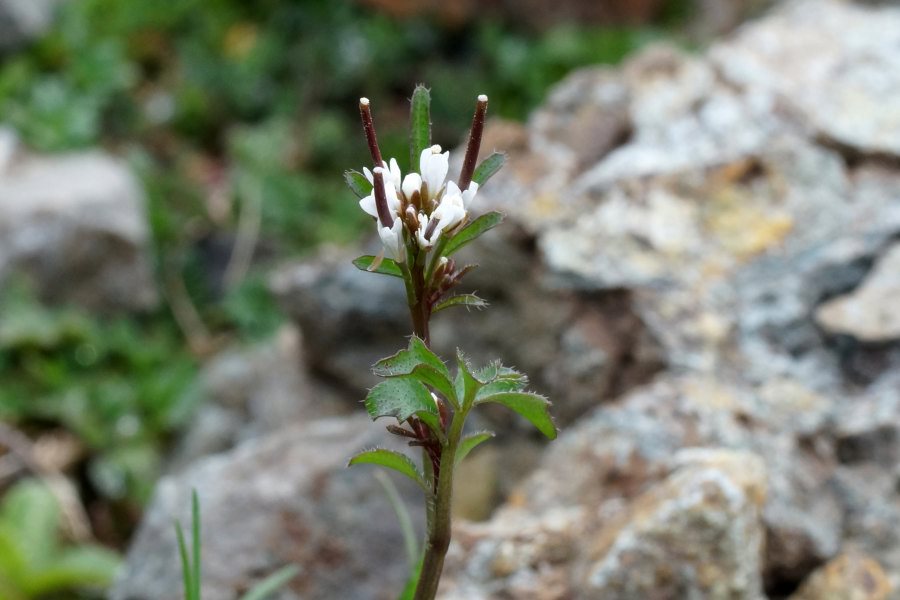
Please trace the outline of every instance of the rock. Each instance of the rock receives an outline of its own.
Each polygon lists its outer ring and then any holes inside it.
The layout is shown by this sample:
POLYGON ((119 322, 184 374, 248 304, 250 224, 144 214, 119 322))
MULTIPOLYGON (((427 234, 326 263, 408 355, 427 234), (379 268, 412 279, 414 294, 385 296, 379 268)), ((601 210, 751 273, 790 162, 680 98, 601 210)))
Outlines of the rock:
POLYGON ((402 282, 392 277, 379 277, 360 271, 350 264, 351 256, 336 252, 327 251, 315 260, 285 267, 273 276, 271 287, 285 312, 298 323, 305 339, 305 351, 312 369, 331 378, 355 393, 359 401, 361 392, 371 387, 376 381, 370 370, 375 361, 392 354, 403 344, 403 337, 410 328, 402 282))
POLYGON ((621 525, 614 524, 600 531, 593 554, 597 557, 588 564, 580 597, 636 599, 653 598, 763 599, 761 572, 762 547, 764 536, 760 515, 765 498, 765 474, 762 461, 751 454, 741 453, 726 454, 719 450, 715 456, 706 456, 702 462, 679 470, 661 484, 635 500, 627 521, 621 525))
POLYGON ((879 563, 869 557, 856 553, 847 553, 839 556, 816 571, 789 600, 884 600, 889 598, 892 587, 879 563))
POLYGON ((0 174, 6 173, 10 167, 13 159, 18 151, 18 136, 14 129, 6 127, 0 126, 0 174))
POLYGON ((827 332, 834 335, 851 335, 861 342, 878 343, 900 339, 900 315, 896 309, 900 304, 900 243, 889 248, 859 287, 849 294, 834 298, 819 306, 816 313, 816 321, 827 332))
POLYGON ((761 598, 760 560, 763 536, 760 514, 765 497, 765 474, 760 460, 750 453, 717 451, 685 458, 674 473, 649 489, 619 516, 589 501, 576 504, 561 503, 537 511, 511 503, 485 524, 461 523, 455 530, 440 596, 445 600, 460 598, 635 598, 658 597, 761 598), (640 570, 626 567, 640 563, 640 570))
MULTIPOLYGON (((782 426, 791 422, 797 434, 809 436, 825 427, 830 403, 788 380, 759 390, 724 381, 694 377, 661 377, 653 384, 630 393, 619 405, 596 410, 590 417, 569 428, 551 445, 539 467, 519 487, 491 520, 474 528, 462 526, 460 554, 448 567, 455 591, 512 594, 514 582, 545 582, 547 586, 566 584, 558 597, 569 597, 566 590, 583 590, 584 564, 600 562, 599 554, 549 563, 533 556, 526 538, 517 536, 516 519, 541 529, 543 516, 567 511, 578 515, 567 543, 576 548, 592 548, 601 537, 609 542, 625 528, 638 527, 634 512, 665 489, 671 498, 688 499, 666 483, 680 471, 711 469, 727 475, 757 512, 758 527, 766 532, 753 563, 759 581, 774 588, 786 582, 799 582, 810 570, 837 552, 841 541, 842 504, 830 485, 837 463, 826 448, 807 447, 782 426), (494 576, 480 561, 492 560, 472 539, 516 556, 523 554, 514 575, 494 576)), ((640 591, 607 589, 600 597, 647 597, 649 586, 640 591)), ((723 580, 748 575, 724 568, 723 580)), ((683 556, 670 547, 668 559, 675 562, 683 556)), ((655 581, 652 569, 638 571, 650 578, 645 584, 655 581)), ((625 579, 637 581, 637 574, 631 569, 625 579)), ((752 597, 750 587, 742 597, 752 597)))
POLYGON ((242 441, 278 430, 283 427, 327 416, 336 416, 344 412, 346 407, 320 389, 313 389, 306 373, 301 345, 303 335, 295 328, 289 325, 283 327, 271 341, 251 347, 230 349, 212 359, 205 367, 201 375, 204 403, 188 429, 183 433, 179 444, 170 460, 169 470, 177 471, 194 461, 210 454, 230 449, 242 441))
POLYGON ((54 156, 16 156, 8 159, 16 163, 0 173, 0 280, 14 275, 28 277, 43 300, 58 302, 75 302, 93 310, 145 310, 155 306, 158 298, 151 268, 149 230, 146 222, 143 192, 136 178, 122 162, 99 151, 54 156))
POLYGON ((6 0, 0 4, 0 53, 8 52, 14 50, 28 42, 39 37, 49 29, 59 0, 6 0))
MULTIPOLYGON (((161 479, 126 559, 126 564, 109 595, 112 600, 160 600, 180 597, 181 575, 172 519, 189 524, 190 489, 198 489, 202 517, 203 597, 224 600, 234 599, 278 568, 288 564, 298 565, 300 572, 277 597, 281 600, 388 597, 401 589, 407 568, 403 554, 403 541, 391 506, 369 467, 345 468, 352 453, 384 441, 384 431, 361 416, 320 420, 281 429, 278 433, 249 441, 230 452, 203 459, 180 474, 161 479)), ((398 482, 406 500, 414 498, 419 506, 420 492, 412 483, 398 482)))
POLYGON ((790 3, 755 25, 744 29, 732 40, 718 46, 711 51, 713 61, 728 82, 764 94, 770 94, 791 109, 818 135, 827 140, 866 153, 900 154, 900 108, 894 103, 884 104, 884 98, 895 97, 900 93, 900 59, 895 49, 900 42, 900 13, 895 6, 869 7, 838 1, 805 0, 790 3))

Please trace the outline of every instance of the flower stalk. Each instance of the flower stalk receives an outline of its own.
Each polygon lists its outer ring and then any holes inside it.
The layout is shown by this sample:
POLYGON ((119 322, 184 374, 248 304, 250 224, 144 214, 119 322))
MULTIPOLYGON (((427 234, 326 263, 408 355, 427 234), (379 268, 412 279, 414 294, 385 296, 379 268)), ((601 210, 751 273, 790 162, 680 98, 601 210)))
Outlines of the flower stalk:
POLYGON ((430 320, 434 312, 454 306, 485 307, 486 303, 472 294, 453 295, 453 290, 474 265, 458 266, 452 254, 502 221, 501 213, 491 212, 472 219, 469 210, 480 187, 502 166, 505 157, 495 153, 476 166, 482 139, 488 100, 484 94, 478 97, 460 176, 456 182, 448 180, 449 154, 430 142, 430 92, 421 86, 413 94, 411 117, 411 166, 404 177, 395 158, 385 161, 379 151, 369 100, 362 98, 359 105, 364 131, 374 166, 344 174, 348 184, 360 197, 359 206, 374 219, 383 250, 376 256, 362 256, 353 263, 362 269, 403 279, 413 332, 408 348, 375 364, 374 373, 386 379, 368 392, 366 407, 372 417, 394 417, 398 423, 387 426, 389 432, 407 441, 409 446, 422 448, 422 471, 404 454, 384 449, 367 450, 354 457, 349 464, 377 464, 400 472, 417 482, 425 495, 427 536, 420 568, 415 573, 415 600, 431 600, 436 596, 445 558, 451 539, 451 508, 455 467, 473 448, 493 435, 487 431, 463 436, 467 416, 479 403, 501 403, 526 418, 551 439, 557 434, 548 410, 549 402, 542 396, 525 390, 528 377, 496 362, 475 370, 458 350, 456 376, 452 378, 446 364, 431 351, 430 320))

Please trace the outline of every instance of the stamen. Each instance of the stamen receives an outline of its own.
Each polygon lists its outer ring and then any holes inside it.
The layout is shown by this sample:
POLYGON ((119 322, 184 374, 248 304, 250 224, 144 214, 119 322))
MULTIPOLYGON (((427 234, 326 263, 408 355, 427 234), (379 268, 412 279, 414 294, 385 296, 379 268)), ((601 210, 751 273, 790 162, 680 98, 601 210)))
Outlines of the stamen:
POLYGON ((474 114, 465 156, 458 183, 459 188, 463 191, 467 190, 472 180, 479 152, 482 139, 486 112, 488 103, 488 97, 483 94, 478 96, 475 113, 474 114))
POLYGON ((373 120, 370 107, 370 100, 364 97, 359 99, 359 108, 367 141, 373 161, 375 166, 379 167, 384 163, 379 149, 375 132, 373 120))

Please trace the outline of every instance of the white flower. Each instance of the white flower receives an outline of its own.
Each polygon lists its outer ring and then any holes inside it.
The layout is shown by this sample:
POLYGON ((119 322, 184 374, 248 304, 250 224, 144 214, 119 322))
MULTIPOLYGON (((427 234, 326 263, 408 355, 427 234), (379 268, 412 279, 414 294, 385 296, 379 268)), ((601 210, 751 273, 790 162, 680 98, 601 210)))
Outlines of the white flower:
POLYGON ((422 151, 420 158, 420 172, 422 179, 428 190, 429 199, 436 197, 442 188, 449 169, 449 151, 442 154, 440 145, 435 145, 422 151))
MULTIPOLYGON (((432 214, 432 218, 438 218, 437 230, 441 231, 451 229, 461 222, 466 217, 466 211, 462 196, 458 193, 450 193, 450 188, 448 184, 448 189, 442 198, 440 203, 432 214)), ((456 184, 451 183, 455 189, 456 184)))
POLYGON ((430 217, 420 213, 420 224, 417 233, 417 239, 421 248, 426 249, 432 247, 443 231, 451 229, 460 223, 466 217, 466 211, 463 203, 463 199, 456 188, 457 193, 449 193, 451 189, 448 184, 448 189, 442 198, 440 203, 430 217), (428 226, 436 221, 432 228, 428 226))
MULTIPOLYGON (((416 234, 420 248, 428 250, 433 245, 430 239, 425 236, 428 229, 429 222, 430 220, 428 216, 423 213, 419 213, 419 227, 416 234)), ((432 233, 432 238, 434 237, 434 233, 432 233)))
POLYGON ((414 193, 421 190, 422 180, 421 176, 417 173, 413 172, 406 175, 402 183, 402 191, 407 200, 411 199, 414 193))
MULTIPOLYGON (((386 161, 382 161, 382 167, 385 173, 385 182, 389 181, 393 184, 395 189, 401 189, 401 172, 398 164, 395 158, 390 158, 390 164, 386 161)), ((374 180, 373 173, 367 167, 363 167, 363 172, 369 183, 374 185, 374 180)))
POLYGON ((399 218, 395 220, 392 228, 384 227, 380 220, 378 223, 378 233, 384 247, 386 255, 399 263, 405 262, 405 249, 403 239, 402 231, 403 223, 399 218))
MULTIPOLYGON (((394 182, 399 176, 399 167, 394 175, 392 172, 390 177, 383 177, 388 209, 393 216, 399 216, 400 207, 401 205, 394 182)), ((359 205, 366 213, 373 217, 378 217, 374 187, 371 193, 360 200, 359 205)), ((368 169, 364 169, 366 177, 374 184, 374 176, 368 169)), ((376 167, 376 171, 384 173, 384 169, 380 167, 376 167)), ((396 160, 392 159, 393 165, 396 165, 396 160)))

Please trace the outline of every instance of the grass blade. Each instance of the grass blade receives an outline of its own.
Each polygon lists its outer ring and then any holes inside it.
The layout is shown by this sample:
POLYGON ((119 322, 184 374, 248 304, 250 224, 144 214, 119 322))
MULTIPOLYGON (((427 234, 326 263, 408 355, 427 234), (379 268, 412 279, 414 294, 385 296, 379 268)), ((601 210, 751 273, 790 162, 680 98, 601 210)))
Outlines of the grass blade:
POLYGON ((288 565, 272 574, 262 581, 257 584, 240 598, 240 600, 263 600, 285 585, 298 574, 299 568, 295 565, 288 565))
POLYGON ((411 517, 407 508, 400 496, 395 485, 391 480, 384 472, 378 471, 374 475, 384 489, 390 503, 398 519, 402 534, 409 564, 410 570, 413 571, 419 559, 419 552, 417 536, 411 517))
POLYGON ((198 495, 195 489, 192 492, 192 525, 193 579, 193 585, 194 593, 193 600, 200 600, 201 596, 201 563, 200 516, 198 495))
POLYGON ((185 600, 200 600, 194 596, 194 588, 191 565, 186 546, 184 534, 180 522, 176 520, 175 525, 177 538, 182 566, 182 574, 185 600))

